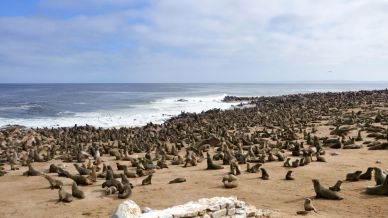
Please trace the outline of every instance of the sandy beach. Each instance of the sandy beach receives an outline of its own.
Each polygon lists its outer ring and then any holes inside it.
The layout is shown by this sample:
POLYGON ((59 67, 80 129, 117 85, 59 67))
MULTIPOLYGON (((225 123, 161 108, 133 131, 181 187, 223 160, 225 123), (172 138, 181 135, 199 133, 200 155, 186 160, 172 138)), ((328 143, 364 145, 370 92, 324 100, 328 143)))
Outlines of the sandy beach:
MULTIPOLYGON (((295 102, 292 97, 275 97, 269 100, 284 106, 294 105, 280 111, 266 114, 276 118, 276 113, 283 114, 288 112, 303 113, 302 105, 308 106, 319 99, 321 105, 309 109, 321 114, 319 119, 312 118, 295 125, 295 140, 287 140, 280 137, 276 140, 270 137, 260 138, 267 144, 284 151, 285 158, 290 157, 292 161, 301 157, 292 156, 292 151, 275 146, 277 142, 293 141, 304 142, 304 148, 315 147, 306 143, 303 132, 298 131, 299 126, 305 131, 319 138, 322 144, 336 127, 333 122, 352 114, 359 118, 346 126, 351 128, 344 139, 356 138, 360 129, 363 141, 356 141, 354 145, 364 145, 359 149, 335 149, 323 146, 325 162, 317 162, 313 156, 311 164, 294 168, 283 167, 283 161, 265 162, 262 167, 266 169, 270 176, 270 180, 260 180, 260 173, 246 173, 246 164, 239 164, 242 174, 238 175, 239 187, 232 189, 225 189, 221 181, 223 176, 229 174, 229 165, 220 170, 207 170, 206 158, 195 166, 171 165, 167 159, 168 169, 157 169, 152 179, 152 185, 142 186, 141 181, 146 177, 129 178, 133 185, 132 194, 129 198, 143 207, 162 209, 206 197, 225 196, 234 196, 258 208, 277 210, 282 217, 300 217, 295 212, 303 210, 304 198, 308 197, 312 199, 318 213, 311 212, 306 217, 386 217, 388 196, 372 196, 365 193, 366 187, 375 185, 374 179, 351 182, 344 181, 347 174, 360 170, 365 172, 368 167, 377 167, 388 170, 387 150, 369 150, 365 142, 370 141, 387 142, 386 138, 377 139, 372 137, 367 137, 366 124, 383 127, 386 136, 385 114, 386 90, 377 94, 372 92, 358 94, 363 97, 355 98, 353 104, 333 103, 329 101, 337 99, 350 100, 353 93, 339 97, 327 97, 302 96, 305 101, 295 102), (337 180, 344 180, 339 194, 345 199, 339 201, 322 199, 316 199, 312 179, 319 179, 322 185, 326 187, 334 185, 337 180), (184 177, 188 182, 176 184, 168 184, 169 181, 178 177, 184 177), (284 180, 286 172, 291 169, 296 180, 290 181, 284 180), (374 121, 377 116, 383 116, 383 121, 373 123, 361 117, 368 117, 374 121), (322 112, 315 109, 327 107, 333 110, 322 112), (362 98, 363 105, 358 104, 362 98)), ((46 179, 40 176, 22 176, 29 167, 21 166, 21 161, 16 164, 17 170, 10 170, 10 166, 5 160, 17 143, 7 147, 6 136, 21 139, 25 136, 38 135, 15 129, 2 129, 0 136, 3 171, 8 172, 0 178, 0 202, 1 208, 0 217, 109 217, 123 199, 118 199, 116 194, 107 196, 101 185, 106 179, 99 178, 90 186, 78 186, 86 194, 86 199, 75 199, 70 203, 58 202, 58 190, 51 190, 46 179)), ((179 125, 184 126, 186 121, 195 119, 202 120, 202 126, 209 122, 209 114, 199 114, 198 117, 191 115, 180 116, 167 122, 175 127, 161 126, 156 128, 144 127, 145 132, 161 132, 164 128, 177 129, 179 125)), ((161 145, 172 145, 184 139, 185 135, 208 130, 204 128, 200 130, 195 128, 191 129, 186 126, 181 128, 184 132, 168 133, 177 137, 168 139, 160 135, 161 145)), ((250 134, 257 131, 263 131, 263 123, 254 126, 250 124, 245 125, 245 119, 240 119, 240 123, 233 128, 229 124, 228 132, 250 134)), ((116 162, 131 167, 131 161, 117 160, 117 157, 104 154, 101 158, 104 164, 110 165, 117 173, 116 162)), ((63 160, 56 159, 31 163, 35 169, 46 174, 50 164, 62 164, 63 160)), ((72 178, 57 177, 57 173, 48 173, 52 177, 63 181, 65 190, 71 193, 72 178)), ((51 145, 60 144, 55 140, 55 134, 49 134, 41 140, 51 145)), ((64 169, 73 174, 78 174, 72 163, 64 163, 64 169)), ((201 138, 179 150, 179 155, 184 157, 187 148, 201 140, 201 138)), ((117 140, 110 140, 106 144, 120 151, 117 140)), ((265 123, 268 129, 270 121, 274 124, 274 129, 281 129, 288 125, 276 126, 275 118, 265 123)), ((209 148, 210 154, 216 155, 221 145, 209 148)), ((218 120, 223 121, 222 116, 229 117, 231 112, 220 112, 218 120)), ((236 143, 231 142, 230 149, 236 153, 238 149, 236 143)), ((133 157, 144 157, 145 151, 129 155, 133 157)), ((18 147, 19 158, 31 148, 24 150, 18 147)), ((248 110, 243 113, 253 113, 251 107, 240 110, 248 110)), ((59 153, 59 147, 55 157, 63 156, 63 152, 59 153)), ((131 146, 136 141, 131 141, 127 146, 131 146)), ((151 155, 155 156, 155 150, 151 150, 151 155)), ((214 163, 222 164, 222 159, 214 163)), ((270 136, 276 133, 270 131, 270 136)), ((238 139, 238 133, 233 135, 238 139)), ((221 131, 209 130, 216 133, 221 131)))

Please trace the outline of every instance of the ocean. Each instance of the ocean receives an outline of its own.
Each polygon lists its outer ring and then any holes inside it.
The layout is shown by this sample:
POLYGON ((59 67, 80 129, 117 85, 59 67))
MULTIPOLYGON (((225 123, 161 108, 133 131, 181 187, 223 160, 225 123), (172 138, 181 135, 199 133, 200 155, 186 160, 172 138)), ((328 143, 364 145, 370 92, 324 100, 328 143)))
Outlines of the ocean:
POLYGON ((144 125, 150 122, 161 123, 167 119, 182 112, 200 112, 215 108, 227 109, 232 107, 238 103, 226 103, 221 101, 226 95, 245 96, 272 96, 301 93, 320 92, 329 92, 383 89, 388 88, 388 82, 374 83, 295 83, 289 84, 285 83, 245 84, 123 84, 0 84, 0 127, 8 125, 21 125, 29 127, 55 127, 81 125, 89 124, 98 127, 119 127, 124 126, 131 127, 144 125))

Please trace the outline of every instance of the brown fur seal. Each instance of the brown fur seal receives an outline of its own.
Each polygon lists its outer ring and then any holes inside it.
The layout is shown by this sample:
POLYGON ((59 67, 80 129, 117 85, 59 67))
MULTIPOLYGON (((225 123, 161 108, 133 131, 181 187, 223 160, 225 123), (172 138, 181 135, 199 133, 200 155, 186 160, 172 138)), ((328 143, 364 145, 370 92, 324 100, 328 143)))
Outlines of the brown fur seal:
POLYGON ((116 188, 118 191, 121 186, 121 182, 115 179, 110 179, 112 180, 107 180, 103 183, 102 184, 102 188, 108 187, 112 187, 112 186, 116 187, 116 188))
POLYGON ((340 197, 337 193, 333 191, 323 187, 317 179, 313 179, 312 182, 313 180, 314 189, 316 193, 316 198, 320 198, 336 200, 342 200, 343 198, 344 197, 340 197))
POLYGON ((320 154, 318 151, 316 154, 316 158, 318 162, 326 162, 326 159, 324 157, 320 156, 320 154))
POLYGON ((231 174, 224 176, 222 180, 223 183, 225 188, 231 189, 229 188, 234 188, 238 187, 239 184, 238 179, 237 177, 231 174))
POLYGON ((91 180, 86 177, 85 177, 81 175, 70 175, 70 178, 78 184, 76 185, 81 185, 85 186, 93 184, 91 180))
POLYGON ((383 183, 383 184, 375 186, 376 187, 367 187, 366 189, 366 193, 369 195, 388 195, 388 179, 385 179, 383 183))
POLYGON ((342 181, 340 180, 338 180, 334 186, 329 187, 329 190, 336 191, 334 192, 339 192, 341 189, 342 181))
POLYGON ((285 178, 287 180, 294 180, 294 179, 291 174, 292 174, 293 171, 291 170, 289 170, 286 175, 285 178))
POLYGON ((136 178, 137 176, 138 175, 134 172, 129 172, 128 168, 126 166, 124 169, 124 174, 125 174, 127 178, 136 178))
POLYGON ((130 184, 127 184, 123 185, 119 191, 118 198, 121 199, 125 199, 129 197, 132 193, 131 187, 130 184))
POLYGON ((186 179, 184 178, 177 178, 175 179, 170 181, 169 184, 179 183, 186 182, 186 179))
POLYGON ((220 165, 216 164, 214 164, 212 159, 211 158, 209 153, 207 153, 207 169, 210 170, 215 170, 224 169, 224 167, 220 165))
POLYGON ((84 192, 79 189, 76 183, 77 182, 73 182, 72 187, 72 196, 80 199, 84 199, 85 197, 84 192))
POLYGON ((24 176, 40 176, 42 173, 34 169, 31 164, 28 164, 28 170, 23 173, 24 176))
POLYGON ((364 180, 371 180, 372 176, 373 167, 368 167, 367 171, 364 173, 360 175, 359 179, 364 180))
POLYGON ((251 173, 255 173, 259 172, 260 168, 262 165, 263 164, 259 163, 251 167, 250 168, 250 164, 248 162, 247 165, 247 172, 251 173))
POLYGON ((63 188, 63 186, 61 186, 58 191, 59 196, 59 200, 57 201, 60 201, 68 203, 72 201, 73 200, 73 196, 65 191, 63 188))
POLYGON ((240 175, 241 173, 241 171, 237 161, 234 159, 230 161, 230 173, 234 175, 240 175))
POLYGON ((381 168, 375 167, 374 169, 375 173, 374 175, 376 183, 376 187, 378 185, 380 185, 385 181, 386 177, 386 175, 381 168))
POLYGON ((285 167, 291 167, 291 166, 290 162, 291 158, 287 158, 283 165, 285 167))
POLYGON ((63 187, 63 182, 59 180, 54 179, 48 175, 43 175, 45 179, 46 178, 50 184, 50 188, 53 189, 59 189, 62 185, 63 187))
POLYGON ((346 176, 346 181, 359 181, 359 178, 362 172, 363 171, 356 171, 353 173, 348 173, 346 176))
POLYGON ((264 168, 260 168, 260 169, 262 173, 261 179, 262 178, 264 180, 269 180, 269 175, 265 169, 264 168))
POLYGON ((90 175, 91 171, 84 167, 77 165, 79 164, 74 164, 74 166, 80 175, 90 175))
POLYGON ((317 211, 314 206, 313 207, 312 200, 310 198, 305 198, 304 205, 305 212, 306 211, 313 211, 317 213, 317 211))
POLYGON ((151 185, 152 183, 151 184, 152 175, 152 174, 147 177, 142 181, 142 185, 151 185))

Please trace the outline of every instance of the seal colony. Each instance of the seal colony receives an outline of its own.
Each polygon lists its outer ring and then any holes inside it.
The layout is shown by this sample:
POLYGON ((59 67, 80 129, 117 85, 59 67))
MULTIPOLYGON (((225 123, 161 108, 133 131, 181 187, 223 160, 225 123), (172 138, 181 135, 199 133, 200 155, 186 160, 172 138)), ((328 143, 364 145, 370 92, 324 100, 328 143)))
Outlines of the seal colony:
MULTIPOLYGON (((137 199, 145 207, 164 206, 162 200, 174 204, 171 199, 182 198, 183 202, 198 194, 213 195, 222 194, 247 195, 252 202, 259 201, 255 206, 276 209, 278 204, 275 200, 269 204, 255 199, 270 193, 267 198, 277 197, 281 207, 286 208, 283 198, 293 197, 294 207, 280 210, 287 215, 297 215, 304 205, 304 214, 318 211, 322 215, 335 216, 330 208, 337 208, 339 204, 352 203, 348 199, 358 198, 360 202, 365 197, 377 201, 371 207, 388 203, 388 197, 382 198, 374 195, 388 195, 386 176, 386 151, 377 151, 388 149, 388 90, 336 93, 317 93, 270 97, 225 97, 224 101, 247 101, 242 106, 227 110, 213 109, 199 114, 183 113, 159 125, 150 123, 144 127, 111 129, 106 129, 89 126, 76 126, 69 128, 45 128, 29 129, 18 126, 7 127, 0 130, 0 191, 5 192, 9 189, 16 190, 18 184, 33 182, 22 195, 27 196, 31 193, 37 193, 36 200, 48 202, 46 210, 59 210, 67 205, 78 206, 81 213, 97 215, 98 208, 90 209, 85 206, 92 201, 99 207, 106 208, 119 199, 137 199), (352 155, 362 155, 367 159, 352 159, 352 155), (194 190, 189 194, 182 191, 188 189, 194 190), (284 190, 292 196, 284 196, 284 190), (157 191, 162 197, 154 197, 157 191), (53 206, 57 201, 64 203, 53 206), (177 192, 172 190, 181 190, 177 198, 177 192), (327 201, 320 198, 333 199, 327 201), (7 188, 1 184, 7 183, 7 188)), ((32 208, 39 207, 38 214, 50 213, 42 210, 46 206, 33 204, 32 208)), ((0 215, 11 216, 11 211, 2 211, 0 215)), ((0 203, 11 201, 0 197, 0 203)), ((26 217, 34 215, 23 213, 26 217)))

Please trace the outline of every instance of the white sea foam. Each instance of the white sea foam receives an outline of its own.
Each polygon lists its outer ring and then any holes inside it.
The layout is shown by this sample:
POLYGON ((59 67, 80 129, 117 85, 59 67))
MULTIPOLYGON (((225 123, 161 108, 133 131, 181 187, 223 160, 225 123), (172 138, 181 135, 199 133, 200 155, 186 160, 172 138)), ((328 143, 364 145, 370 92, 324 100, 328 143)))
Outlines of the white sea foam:
POLYGON ((69 111, 62 112, 58 117, 46 117, 25 119, 21 118, 0 118, 0 126, 11 125, 23 125, 29 127, 54 127, 65 126, 84 125, 86 124, 98 127, 114 127, 127 126, 132 127, 145 125, 150 122, 161 124, 162 123, 173 116, 178 115, 182 112, 192 112, 199 113, 207 110, 216 108, 221 109, 227 109, 239 103, 226 103, 221 100, 227 95, 213 95, 209 96, 185 97, 186 96, 160 99, 147 104, 137 105, 131 105, 125 108, 119 110, 101 111, 78 113, 73 113, 69 111))

